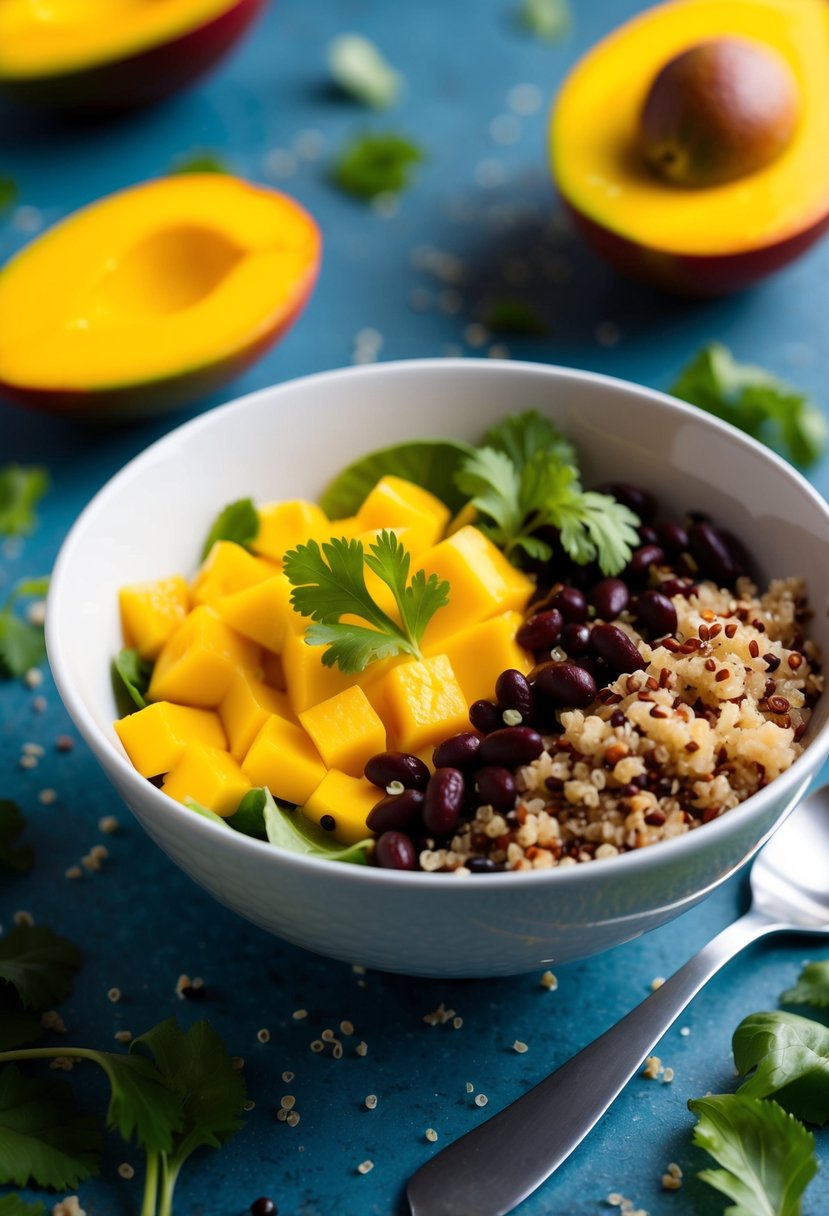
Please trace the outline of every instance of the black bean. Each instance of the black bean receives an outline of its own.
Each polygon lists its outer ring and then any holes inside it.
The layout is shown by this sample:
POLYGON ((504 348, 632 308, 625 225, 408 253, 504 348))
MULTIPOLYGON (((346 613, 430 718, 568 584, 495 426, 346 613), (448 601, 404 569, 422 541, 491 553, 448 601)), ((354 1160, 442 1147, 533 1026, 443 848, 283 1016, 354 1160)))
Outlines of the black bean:
POLYGON ((682 552, 688 549, 689 540, 687 531, 681 524, 674 520, 665 520, 657 524, 655 529, 658 542, 668 554, 674 554, 682 552))
POLYGON ((628 587, 620 578, 606 578, 595 585, 591 590, 590 599, 599 617, 607 621, 612 621, 622 613, 628 605, 630 594, 628 587))
POLYGON ((622 482, 610 482, 596 488, 600 492, 610 494, 637 514, 642 523, 649 523, 657 513, 657 502, 653 495, 642 487, 622 482))
POLYGON ((736 566, 727 544, 717 529, 707 522, 700 521, 693 524, 690 530, 689 539, 690 551, 704 573, 722 583, 728 584, 734 581, 736 573, 736 566))
POLYGON ((408 789, 425 790, 431 772, 427 765, 415 755, 401 752, 386 751, 371 757, 365 766, 364 773, 367 779, 380 788, 384 789, 393 782, 398 782, 408 789))
POLYGON ((478 770, 476 777, 476 787, 480 804, 489 805, 500 812, 514 808, 516 795, 516 783, 512 773, 508 768, 497 766, 487 766, 478 770))
POLYGON ((611 715, 609 721, 610 725, 615 728, 623 726, 626 721, 626 715, 622 710, 616 709, 611 715))
POLYGON ((639 596, 636 611, 637 624, 643 627, 652 634, 661 636, 675 633, 677 626, 677 613, 671 599, 659 591, 655 590, 648 590, 639 596))
POLYGON ((253 1202, 250 1207, 251 1216, 277 1216, 277 1208, 275 1202, 268 1197, 261 1197, 253 1202))
POLYGON ((638 529, 639 538, 642 545, 649 544, 657 544, 659 539, 656 530, 652 527, 645 525, 638 529))
POLYGON ((533 651, 551 649, 558 641, 564 623, 562 614, 556 607, 536 614, 528 618, 519 628, 516 635, 516 639, 519 645, 533 651))
POLYGON ((676 595, 681 595, 686 597, 690 595, 693 584, 691 579, 675 577, 662 581, 659 586, 659 591, 664 595, 668 597, 672 597, 676 595))
POLYGON ((555 593, 551 601, 552 606, 560 612, 565 621, 578 623, 585 622, 588 617, 588 607, 586 598, 583 592, 574 587, 565 586, 555 593))
POLYGON ((510 710, 520 712, 522 724, 530 724, 533 718, 534 708, 534 700, 533 691, 523 673, 515 669, 507 669, 498 676, 495 687, 498 706, 501 711, 510 710))
POLYGON ((366 824, 370 831, 380 834, 389 831, 401 831, 406 829, 417 820, 421 812, 425 796, 422 790, 404 789, 402 793, 387 796, 379 801, 368 814, 366 824))
POLYGON ((491 873, 496 872, 502 867, 491 858, 483 856, 474 856, 467 859, 464 863, 465 867, 473 874, 491 873))
POLYGON ((496 705, 490 701, 482 699, 472 703, 469 712, 470 723, 474 728, 482 733, 487 734, 500 728, 503 724, 501 716, 496 705))
POLYGON ((478 763, 478 754, 481 740, 479 736, 472 732, 461 732, 441 742, 435 749, 433 755, 433 761, 435 768, 462 769, 471 767, 478 763))
POLYGON ((571 656, 580 656, 588 651, 590 643, 590 628, 587 624, 571 622, 566 625, 562 631, 560 643, 565 652, 571 656))
POLYGON ((585 708, 595 699, 597 688, 595 680, 591 673, 574 662, 563 661, 546 663, 538 668, 535 675, 535 685, 543 697, 558 708, 585 708))
POLYGON ((466 793, 465 779, 462 772, 456 768, 447 767, 438 769, 431 777, 425 793, 422 816, 425 829, 431 834, 440 837, 449 835, 458 824, 464 805, 466 793))
POLYGON ((752 556, 739 538, 729 531, 724 529, 718 529, 721 539, 725 542, 734 563, 737 575, 749 573, 754 565, 752 556))
POLYGON ((408 836, 398 831, 386 831, 377 841, 374 854, 377 865, 383 868, 402 870, 413 870, 417 868, 417 856, 414 844, 408 836))
POLYGON ((631 577, 642 580, 647 578, 651 566, 664 564, 665 556, 664 550, 659 545, 649 544, 640 547, 634 551, 627 568, 631 577))
POLYGON ((482 741, 479 753, 480 761, 483 766, 513 767, 528 764, 539 756, 543 750, 543 742, 539 733, 528 726, 504 727, 489 735, 482 741))
POLYGON ((591 642, 598 655, 606 662, 611 671, 617 674, 627 673, 645 668, 646 664, 632 640, 617 626, 610 624, 600 624, 593 627, 591 635, 591 642))

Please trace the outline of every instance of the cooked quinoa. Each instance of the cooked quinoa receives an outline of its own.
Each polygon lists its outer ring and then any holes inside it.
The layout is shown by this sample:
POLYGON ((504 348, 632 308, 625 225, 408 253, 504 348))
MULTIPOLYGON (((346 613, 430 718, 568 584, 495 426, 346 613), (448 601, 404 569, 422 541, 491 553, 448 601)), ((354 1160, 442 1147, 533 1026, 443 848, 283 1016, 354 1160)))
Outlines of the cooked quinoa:
POLYGON ((762 596, 747 578, 738 579, 734 593, 703 581, 690 594, 671 597, 677 613, 677 631, 652 647, 636 630, 627 611, 613 622, 631 637, 648 667, 619 677, 600 689, 592 706, 560 712, 561 734, 544 735, 545 749, 537 760, 515 772, 518 794, 514 810, 502 813, 481 805, 471 820, 463 822, 447 847, 423 849, 419 859, 422 870, 470 873, 465 864, 473 857, 486 857, 508 870, 543 869, 599 860, 685 834, 727 812, 786 770, 800 754, 812 707, 823 688, 815 647, 800 634, 806 611, 805 585, 799 579, 775 580, 762 596))

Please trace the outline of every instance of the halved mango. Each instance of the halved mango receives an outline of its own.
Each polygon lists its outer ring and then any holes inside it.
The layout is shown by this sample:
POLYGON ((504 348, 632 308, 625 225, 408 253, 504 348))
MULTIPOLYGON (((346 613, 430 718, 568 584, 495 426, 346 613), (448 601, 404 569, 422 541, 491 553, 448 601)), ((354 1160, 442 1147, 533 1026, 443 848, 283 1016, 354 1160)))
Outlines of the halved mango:
POLYGON ((311 217, 288 196, 227 175, 207 173, 175 176, 141 184, 106 198, 70 216, 27 246, 0 271, 0 395, 29 406, 67 414, 118 418, 159 412, 188 402, 230 379, 275 341, 298 315, 317 277, 321 237, 311 217))

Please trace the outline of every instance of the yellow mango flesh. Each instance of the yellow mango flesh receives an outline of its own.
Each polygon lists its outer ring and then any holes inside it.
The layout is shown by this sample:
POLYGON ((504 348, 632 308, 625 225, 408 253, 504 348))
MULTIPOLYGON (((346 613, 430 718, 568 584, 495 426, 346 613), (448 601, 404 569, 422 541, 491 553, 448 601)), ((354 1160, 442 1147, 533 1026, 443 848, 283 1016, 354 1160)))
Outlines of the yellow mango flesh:
POLYGON ((229 541, 218 541, 212 547, 192 582, 192 597, 195 604, 214 604, 227 597, 271 578, 277 573, 274 567, 256 558, 240 545, 229 541))
POLYGON ((317 504, 300 499, 263 505, 258 509, 259 521, 259 531, 252 544, 254 551, 262 556, 281 562, 286 552, 311 539, 321 542, 331 535, 328 518, 317 504))
POLYGON ((114 723, 114 727, 133 765, 141 775, 148 778, 169 772, 177 763, 189 743, 199 743, 211 748, 225 749, 227 741, 219 716, 214 712, 159 701, 114 723))
POLYGON ((498 676, 505 670, 516 669, 526 676, 535 663, 533 655, 520 646, 514 638, 523 620, 522 613, 511 611, 489 619, 433 644, 426 654, 438 652, 447 655, 466 700, 471 704, 480 699, 493 699, 498 676))
POLYGON ((469 729, 468 704, 447 657, 440 653, 424 660, 401 663, 385 675, 379 684, 367 690, 369 697, 385 721, 390 749, 417 753, 451 735, 469 729))
POLYGON ((242 770, 253 786, 267 786, 276 798, 297 804, 304 802, 325 776, 326 768, 317 750, 306 732, 299 726, 272 714, 257 734, 242 764, 242 770))
POLYGON ((235 813, 242 798, 251 787, 251 783, 228 752, 215 748, 206 747, 198 743, 191 743, 185 750, 175 766, 163 780, 162 791, 182 804, 189 797, 222 817, 229 817, 235 813))
POLYGON ((345 844, 354 844, 371 837, 372 833, 366 826, 366 817, 383 795, 382 791, 363 778, 350 775, 332 768, 306 801, 302 809, 304 815, 319 826, 324 817, 329 816, 334 820, 334 828, 330 830, 333 837, 345 844))
POLYGON ((240 762, 244 759, 255 737, 270 716, 275 715, 290 721, 294 720, 286 694, 269 687, 252 672, 239 670, 235 673, 227 692, 218 707, 218 714, 227 736, 227 745, 233 757, 240 762))
POLYGON ((163 645, 186 616, 189 608, 190 594, 186 581, 180 576, 173 576, 168 578, 122 587, 119 592, 119 605, 123 635, 126 646, 137 649, 142 658, 152 660, 157 656, 163 645))
POLYGON ((363 530, 406 527, 423 534, 426 544, 435 544, 445 529, 450 517, 450 511, 434 494, 410 482, 396 476, 386 476, 381 479, 370 492, 358 510, 357 518, 363 530))
POLYGON ((299 714, 300 722, 316 746, 328 769, 338 769, 353 777, 362 777, 367 760, 386 748, 386 727, 359 686, 353 686, 299 714))
POLYGON ((271 651, 281 652, 289 625, 290 618, 296 616, 290 604, 291 585, 285 575, 279 572, 263 581, 216 600, 214 604, 215 609, 225 622, 238 633, 271 651))
POLYGON ((150 701, 171 701, 181 704, 204 708, 216 707, 225 695, 235 672, 240 669, 254 670, 259 664, 260 648, 232 631, 209 606, 199 606, 193 610, 165 644, 156 660, 147 695, 150 701))

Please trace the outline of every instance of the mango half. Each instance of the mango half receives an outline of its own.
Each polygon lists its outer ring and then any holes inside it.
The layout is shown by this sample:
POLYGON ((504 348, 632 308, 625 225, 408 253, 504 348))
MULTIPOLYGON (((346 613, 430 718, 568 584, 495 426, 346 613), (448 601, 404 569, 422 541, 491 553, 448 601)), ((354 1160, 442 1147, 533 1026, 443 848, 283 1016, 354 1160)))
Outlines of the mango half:
POLYGON ((101 418, 141 416, 177 407, 213 390, 237 374, 287 330, 307 300, 317 276, 321 245, 318 229, 306 211, 286 195, 222 174, 179 175, 142 184, 108 197, 68 217, 17 254, 0 273, 0 397, 52 412, 101 418))
POLYGON ((594 47, 572 70, 555 101, 550 128, 552 167, 559 191, 582 234, 599 254, 625 273, 684 294, 713 295, 741 289, 799 256, 829 227, 829 4, 824 0, 673 0, 645 11, 594 47), (646 163, 638 146, 640 115, 653 80, 670 60, 692 47, 719 38, 739 38, 765 47, 785 60, 793 74, 799 94, 800 120, 785 150, 768 165, 735 180, 700 188, 685 188, 659 178, 646 163))
POLYGON ((98 114, 124 110, 156 101, 193 81, 222 57, 260 11, 267 0, 2 0, 0 7, 0 90, 23 103, 68 114, 98 114))

